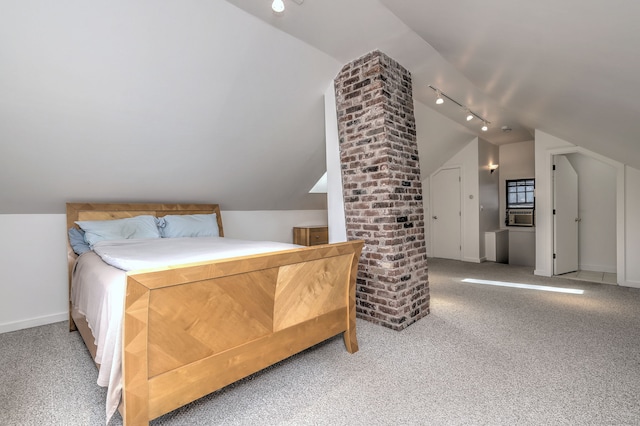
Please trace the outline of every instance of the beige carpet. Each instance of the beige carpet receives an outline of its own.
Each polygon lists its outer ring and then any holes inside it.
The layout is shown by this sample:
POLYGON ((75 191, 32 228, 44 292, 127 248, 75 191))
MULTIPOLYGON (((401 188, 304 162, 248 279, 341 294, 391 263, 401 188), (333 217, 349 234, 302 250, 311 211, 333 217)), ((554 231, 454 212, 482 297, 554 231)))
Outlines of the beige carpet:
MULTIPOLYGON (((634 289, 555 278, 534 277, 530 268, 488 263, 476 264, 430 259, 431 314, 399 333, 358 320, 359 353, 348 355, 340 338, 333 339, 152 422, 156 425, 635 425, 640 424, 640 292, 634 289), (465 278, 584 290, 583 295, 461 282, 465 278)), ((95 384, 96 371, 77 333, 68 333, 64 322, 0 335, 0 425, 104 425, 104 390, 95 384)), ((111 424, 122 424, 118 415, 111 424)))

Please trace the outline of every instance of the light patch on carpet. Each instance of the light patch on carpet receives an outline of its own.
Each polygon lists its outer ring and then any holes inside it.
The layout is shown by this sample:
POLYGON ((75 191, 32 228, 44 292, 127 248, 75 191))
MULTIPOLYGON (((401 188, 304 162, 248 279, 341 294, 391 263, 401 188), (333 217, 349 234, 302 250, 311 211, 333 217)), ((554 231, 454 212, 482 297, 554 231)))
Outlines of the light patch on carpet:
POLYGON ((556 287, 535 285, 518 283, 507 282, 486 280, 474 279, 470 278, 462 279, 462 282, 499 286, 506 287, 544 291, 565 293, 574 294, 584 294, 584 290, 579 289, 575 289, 556 287))

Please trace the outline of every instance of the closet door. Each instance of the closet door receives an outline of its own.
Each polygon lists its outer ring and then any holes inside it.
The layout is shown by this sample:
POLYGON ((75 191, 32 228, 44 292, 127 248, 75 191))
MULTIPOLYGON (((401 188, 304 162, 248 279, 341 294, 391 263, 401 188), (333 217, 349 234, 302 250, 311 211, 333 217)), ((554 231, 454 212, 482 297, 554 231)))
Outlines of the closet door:
POLYGON ((554 169, 553 173, 554 179, 554 274, 558 275, 578 270, 578 229, 579 225, 578 204, 578 175, 568 160, 564 155, 556 155, 554 159, 554 169))
POLYGON ((431 224, 433 257, 461 260, 461 225, 462 221, 461 212, 461 174, 459 168, 448 168, 437 171, 431 178, 431 224))

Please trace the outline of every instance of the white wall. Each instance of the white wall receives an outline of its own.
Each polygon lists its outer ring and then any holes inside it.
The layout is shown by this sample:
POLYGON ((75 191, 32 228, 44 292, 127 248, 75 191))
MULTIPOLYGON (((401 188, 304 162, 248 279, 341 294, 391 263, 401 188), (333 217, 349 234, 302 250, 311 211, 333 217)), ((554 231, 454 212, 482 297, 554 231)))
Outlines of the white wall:
POLYGON ((552 256, 553 252, 552 201, 552 190, 551 159, 552 155, 565 154, 576 152, 590 156, 608 164, 616 169, 616 256, 618 284, 633 287, 640 287, 640 268, 638 260, 640 256, 640 227, 637 220, 640 203, 640 171, 579 147, 536 129, 535 143, 537 223, 536 230, 536 275, 551 276, 553 272, 552 256))
MULTIPOLYGON (((470 130, 439 113, 439 112, 416 100, 416 96, 414 94, 414 111, 416 123, 416 139, 420 163, 425 229, 425 240, 428 257, 432 254, 430 199, 430 176, 434 173, 461 150, 467 146, 474 136, 470 130)), ((420 89, 414 85, 414 91, 420 89)))
POLYGON ((481 261, 486 260, 485 245, 485 232, 495 230, 499 228, 499 169, 491 173, 489 167, 490 164, 499 164, 499 147, 484 140, 480 139, 478 147, 479 216, 479 256, 481 261))
POLYGON ((424 222, 425 242, 427 253, 427 257, 432 256, 432 252, 431 229, 430 224, 431 224, 430 199, 431 194, 430 181, 430 176, 420 176, 423 178, 422 183, 423 200, 424 222))
MULTIPOLYGON (((419 155, 421 175, 423 179, 432 174, 448 160, 463 148, 474 138, 474 134, 467 128, 452 120, 420 102, 415 100, 416 96, 414 94, 414 112, 416 124, 416 139, 419 155)), ((414 90, 422 90, 414 85, 414 90)))
POLYGON ((553 226, 552 213, 553 206, 552 197, 552 166, 549 152, 560 148, 573 149, 575 145, 543 132, 539 130, 535 130, 535 168, 536 190, 536 266, 534 272, 537 275, 548 276, 553 276, 553 266, 552 262, 553 248, 553 226))
POLYGON ((335 92, 335 87, 333 81, 326 90, 324 95, 325 115, 325 132, 326 154, 327 184, 327 202, 329 233, 329 242, 331 243, 347 241, 346 226, 340 155, 335 92))
POLYGON ((222 0, 205 1, 111 2, 94 2, 88 7, 76 1, 23 1, 3 2, 0 14, 0 142, 0 214, 65 214, 64 201, 136 201, 209 202, 212 196, 230 210, 291 210, 326 209, 325 197, 307 193, 325 171, 322 93, 342 65, 335 58, 222 0))
POLYGON ((499 211, 499 219, 501 227, 505 228, 506 196, 506 180, 529 178, 535 177, 535 142, 532 140, 522 142, 500 145, 499 150, 500 165, 498 170, 500 178, 499 189, 499 200, 500 204, 499 211))
POLYGON ((293 242, 293 226, 316 225, 327 225, 327 211, 323 210, 297 210, 295 211, 222 211, 223 224, 225 237, 230 238, 239 239, 273 241, 289 243, 293 242))
POLYGON ((507 227, 505 223, 506 201, 506 180, 529 178, 535 177, 535 145, 533 140, 502 145, 499 147, 500 159, 500 166, 498 170, 500 174, 499 185, 499 219, 500 227, 509 230, 509 264, 527 266, 535 266, 535 229, 527 228, 507 227))
MULTIPOLYGON (((68 280, 66 250, 66 214, 48 214, 16 215, 0 215, 0 233, 3 237, 0 243, 0 333, 66 320, 68 316, 68 280)), ((323 225, 327 223, 327 212, 323 210, 307 210, 303 211, 221 211, 225 236, 230 238, 277 241, 291 243, 293 239, 292 228, 298 225, 323 225)))
POLYGON ((28 215, 0 214, 0 234, 2 238, 0 242, 0 332, 5 332, 65 320, 68 316, 68 289, 66 243, 66 216, 62 214, 43 215, 39 214, 28 215))
POLYGON ((625 228, 625 250, 626 254, 625 261, 625 275, 626 285, 634 287, 640 287, 640 193, 640 170, 627 166, 625 168, 625 180, 626 184, 625 197, 625 215, 626 219, 625 228))
POLYGON ((583 154, 574 153, 565 155, 578 174, 578 204, 580 221, 579 226, 579 270, 595 271, 615 273, 617 265, 616 260, 616 170, 610 165, 583 154))

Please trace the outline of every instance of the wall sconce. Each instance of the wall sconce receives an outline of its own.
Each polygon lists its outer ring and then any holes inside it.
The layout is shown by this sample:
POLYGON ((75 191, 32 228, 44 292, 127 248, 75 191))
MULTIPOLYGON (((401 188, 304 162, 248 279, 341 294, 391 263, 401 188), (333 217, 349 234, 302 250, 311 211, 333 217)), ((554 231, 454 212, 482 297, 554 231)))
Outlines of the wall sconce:
POLYGON ((499 166, 498 164, 489 164, 490 175, 491 174, 495 173, 494 172, 499 166))

